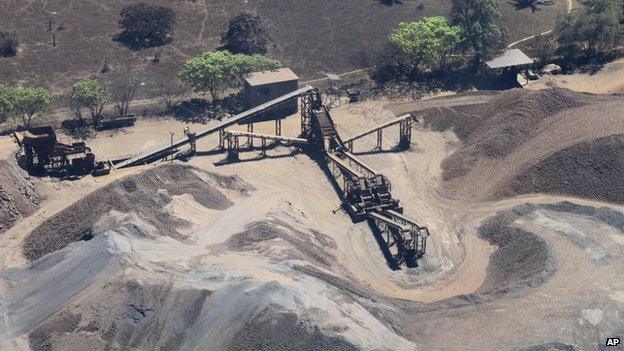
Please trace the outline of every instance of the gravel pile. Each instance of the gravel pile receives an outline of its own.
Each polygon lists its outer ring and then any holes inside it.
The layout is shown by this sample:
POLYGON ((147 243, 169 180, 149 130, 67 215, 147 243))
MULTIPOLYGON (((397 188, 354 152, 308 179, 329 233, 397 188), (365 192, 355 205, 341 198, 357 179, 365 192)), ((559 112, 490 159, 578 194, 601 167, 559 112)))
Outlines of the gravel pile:
POLYGON ((509 183, 501 187, 499 196, 511 196, 519 194, 540 193, 558 194, 583 197, 617 203, 624 203, 624 157, 624 135, 614 135, 607 137, 583 142, 555 153, 538 163, 533 165, 517 176, 509 183))
POLYGON ((42 197, 37 190, 35 186, 30 180, 28 174, 13 163, 4 160, 0 160, 0 234, 10 228, 19 220, 24 217, 29 215, 35 211, 42 200, 42 197))
POLYGON ((237 177, 227 177, 206 173, 210 184, 199 177, 196 170, 188 166, 178 165, 164 165, 144 172, 138 175, 121 179, 90 194, 55 216, 47 220, 33 230, 24 241, 22 246, 24 254, 29 260, 35 260, 50 252, 58 250, 75 241, 88 240, 99 234, 93 230, 94 224, 103 216, 113 210, 122 213, 135 213, 143 220, 157 228, 158 234, 176 236, 177 228, 189 226, 188 222, 174 217, 164 211, 164 207, 171 202, 174 195, 190 194, 198 203, 207 208, 221 210, 231 207, 232 203, 220 190, 226 188, 244 193, 252 188, 237 177))
POLYGON ((480 116, 475 118, 463 115, 455 119, 460 122, 451 123, 448 127, 456 127, 461 132, 457 135, 465 142, 463 148, 451 156, 443 163, 444 177, 447 180, 463 175, 476 163, 479 158, 501 158, 510 154, 514 151, 536 132, 536 128, 541 121, 564 110, 582 106, 596 98, 588 94, 578 93, 563 89, 555 89, 539 91, 528 91, 519 89, 501 93, 477 111, 472 111, 471 115, 480 116))
POLYGON ((518 228, 512 225, 515 220, 536 210, 537 206, 526 204, 502 211, 482 223, 478 231, 479 236, 498 248, 491 256, 486 279, 478 292, 482 294, 494 294, 504 292, 524 286, 531 286, 538 284, 549 276, 555 269, 555 263, 556 259, 552 250, 545 240, 534 234, 518 228))

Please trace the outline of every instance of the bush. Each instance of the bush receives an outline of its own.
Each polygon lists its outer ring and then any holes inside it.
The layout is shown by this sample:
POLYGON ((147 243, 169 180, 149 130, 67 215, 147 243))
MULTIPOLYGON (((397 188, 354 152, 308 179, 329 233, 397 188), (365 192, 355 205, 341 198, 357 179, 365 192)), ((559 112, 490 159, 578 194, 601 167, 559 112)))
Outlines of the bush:
POLYGON ((0 57, 4 57, 6 58, 15 56, 17 53, 17 49, 19 45, 18 36, 14 33, 8 32, 4 32, 0 31, 0 57))
POLYGON ((566 66, 570 66, 592 62, 600 62, 610 58, 614 55, 622 41, 622 36, 624 32, 624 28, 620 20, 624 14, 619 0, 586 0, 581 7, 576 8, 569 14, 559 21, 554 31, 559 45, 557 51, 562 58, 566 66))
POLYGON ((151 5, 144 3, 137 3, 123 8, 120 14, 121 18, 119 22, 119 27, 123 30, 115 39, 135 49, 158 46, 166 44, 171 41, 171 36, 175 27, 175 14, 173 10, 164 6, 151 5))
POLYGON ((82 115, 82 109, 86 108, 90 113, 91 118, 96 122, 100 117, 105 104, 110 101, 110 95, 99 81, 95 79, 84 79, 74 84, 70 96, 70 107, 74 112, 77 119, 82 123, 84 122, 84 118, 82 115))
POLYGON ((230 20, 229 24, 228 31, 222 34, 221 42, 222 48, 236 54, 240 53, 245 55, 266 54, 267 50, 267 46, 272 39, 260 16, 247 12, 243 12, 230 20))
POLYGON ((281 62, 259 55, 252 56, 241 54, 233 54, 228 51, 217 51, 215 52, 207 52, 199 56, 186 61, 185 66, 179 73, 181 79, 196 91, 208 91, 211 95, 213 103, 218 99, 218 94, 228 87, 237 87, 241 85, 245 75, 253 72, 281 68, 281 62))

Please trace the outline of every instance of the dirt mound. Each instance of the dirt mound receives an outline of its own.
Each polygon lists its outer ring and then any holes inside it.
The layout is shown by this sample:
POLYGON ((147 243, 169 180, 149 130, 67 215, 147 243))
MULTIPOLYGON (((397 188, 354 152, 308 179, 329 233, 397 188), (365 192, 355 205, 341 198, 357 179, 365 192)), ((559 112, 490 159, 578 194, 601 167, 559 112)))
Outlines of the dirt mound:
POLYGON ((188 166, 178 165, 165 165, 144 172, 138 175, 121 179, 90 194, 40 225, 27 236, 22 245, 24 254, 30 260, 35 260, 50 252, 60 249, 75 241, 88 240, 101 233, 93 230, 96 223, 102 216, 114 211, 126 214, 135 213, 144 221, 156 228, 157 234, 168 235, 181 239, 176 229, 187 227, 191 224, 164 211, 164 207, 172 201, 172 196, 190 194, 196 202, 207 208, 221 210, 231 207, 232 203, 221 190, 229 189, 244 193, 252 189, 249 185, 243 182, 238 177, 228 177, 202 172, 206 177, 200 177, 196 170, 188 166))
POLYGON ((618 203, 624 203, 624 179, 622 175, 624 171, 624 135, 620 134, 581 143, 552 154, 540 162, 529 167, 511 181, 501 186, 499 196, 508 196, 520 194, 537 193, 559 194, 584 197, 618 203))
POLYGON ((358 348, 351 344, 342 337, 333 337, 325 335, 305 321, 300 319, 295 313, 280 313, 272 309, 266 309, 246 324, 242 331, 236 336, 233 342, 226 350, 231 351, 253 350, 258 351, 291 351, 318 350, 347 351, 358 350, 358 348))
POLYGON ((60 345, 71 346, 89 345, 94 349, 147 348, 151 345, 161 345, 166 350, 179 349, 190 327, 195 323, 207 298, 212 293, 208 290, 196 289, 174 289, 170 286, 143 284, 133 280, 109 283, 102 287, 102 293, 96 300, 89 296, 81 299, 72 306, 60 311, 35 328, 28 336, 32 350, 58 349, 60 345))
POLYGON ((233 235, 226 243, 229 249, 240 251, 255 251, 273 259, 280 260, 293 259, 306 260, 314 263, 324 268, 330 268, 336 264, 336 259, 328 249, 335 249, 336 245, 333 239, 321 233, 314 231, 305 231, 299 230, 279 220, 263 220, 251 224, 247 229, 240 233, 233 235))
POLYGON ((482 117, 469 119, 462 118, 466 125, 459 124, 465 144, 460 151, 452 155, 443 163, 444 173, 444 178, 448 180, 466 174, 476 163, 479 158, 501 158, 510 154, 514 151, 535 133, 540 122, 564 110, 582 106, 591 100, 591 95, 573 92, 563 89, 555 89, 540 91, 527 91, 518 89, 503 93, 492 99, 487 105, 474 113, 482 117))
POLYGON ((20 219, 33 213, 37 208, 43 198, 39 193, 27 173, 11 162, 0 160, 0 234, 10 228, 20 219))
POLYGON ((484 222, 478 230, 478 235, 492 244, 498 246, 497 250, 492 254, 488 268, 488 273, 485 281, 478 291, 482 294, 494 294, 525 286, 538 284, 549 276, 555 269, 555 256, 546 241, 534 234, 513 226, 512 223, 518 218, 534 211, 536 207, 532 205, 522 205, 501 212, 484 222))

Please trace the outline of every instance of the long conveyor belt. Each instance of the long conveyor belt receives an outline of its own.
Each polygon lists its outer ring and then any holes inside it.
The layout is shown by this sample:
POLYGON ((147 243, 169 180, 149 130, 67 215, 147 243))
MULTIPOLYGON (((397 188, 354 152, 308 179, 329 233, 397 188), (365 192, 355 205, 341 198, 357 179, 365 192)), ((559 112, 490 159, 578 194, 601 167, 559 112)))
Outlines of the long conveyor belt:
MULTIPOLYGON (((265 111, 273 107, 290 99, 296 98, 314 90, 313 86, 306 86, 306 87, 299 89, 287 94, 226 119, 215 125, 195 134, 195 140, 209 135, 224 129, 240 121, 265 111)), ((115 166, 117 168, 122 168, 141 164, 158 156, 158 155, 165 154, 169 151, 190 143, 191 139, 186 137, 170 145, 165 146, 152 151, 146 154, 138 155, 120 163, 115 166)))

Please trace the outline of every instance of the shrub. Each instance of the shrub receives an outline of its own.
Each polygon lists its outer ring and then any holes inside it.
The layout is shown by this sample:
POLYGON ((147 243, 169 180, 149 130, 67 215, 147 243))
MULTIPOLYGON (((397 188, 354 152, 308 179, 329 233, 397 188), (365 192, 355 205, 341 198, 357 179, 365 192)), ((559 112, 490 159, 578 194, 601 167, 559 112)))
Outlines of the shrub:
POLYGON ((11 32, 6 32, 0 31, 0 57, 4 57, 6 58, 15 56, 17 53, 17 49, 19 45, 19 41, 17 35, 11 32))
POLYGON ((119 41, 134 49, 158 46, 166 44, 171 41, 171 36, 175 27, 175 14, 173 10, 163 6, 151 5, 144 3, 137 3, 123 8, 120 14, 121 18, 119 22, 119 26, 123 31, 115 38, 119 41))
POLYGON ((272 39, 261 17, 257 15, 247 12, 242 12, 230 20, 227 32, 223 33, 221 40, 222 48, 236 54, 254 55, 257 54, 266 54, 267 50, 267 46, 272 39))

